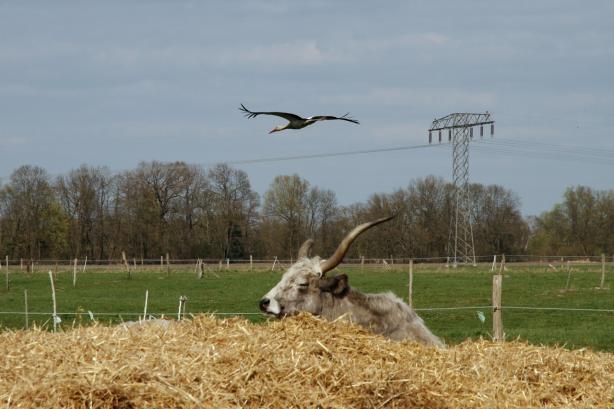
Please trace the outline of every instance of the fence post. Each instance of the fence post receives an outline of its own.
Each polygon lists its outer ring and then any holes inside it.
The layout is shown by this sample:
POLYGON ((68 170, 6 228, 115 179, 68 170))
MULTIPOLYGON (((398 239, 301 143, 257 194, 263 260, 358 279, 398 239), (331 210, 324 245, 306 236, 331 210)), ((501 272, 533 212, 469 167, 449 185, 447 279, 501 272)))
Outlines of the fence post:
POLYGON ((361 255, 361 274, 364 270, 364 257, 365 256, 361 255))
POLYGON ((160 270, 163 270, 164 263, 162 254, 160 257, 160 270))
POLYGON ((82 271, 84 273, 86 270, 87 263, 88 259, 87 254, 84 261, 84 263, 82 271))
POLYGON ((24 294, 25 312, 25 326, 26 330, 29 329, 29 325, 28 304, 28 290, 26 289, 24 289, 24 294))
POLYGON ((229 258, 227 258, 226 261, 226 270, 229 270, 229 258))
POLYGON ((253 271, 253 257, 250 253, 250 272, 253 271))
POLYGON ((53 331, 56 332, 57 330, 57 322, 58 324, 57 315, 57 311, 56 296, 55 289, 53 273, 50 269, 48 273, 49 275, 50 281, 52 294, 53 312, 52 316, 53 324, 53 331))
POLYGON ((567 271, 567 278, 565 290, 568 291, 569 291, 570 287, 571 275, 571 271, 570 262, 569 259, 566 263, 567 271))
POLYGON ((409 269, 408 290, 408 304, 412 309, 413 307, 413 259, 409 259, 409 269))
POLYGON ((600 289, 604 289, 605 275, 605 254, 602 253, 601 258, 602 263, 601 270, 601 274, 600 289))
POLYGON ((493 263, 491 269, 492 272, 494 272, 496 267, 497 257, 496 253, 493 258, 493 263))
POLYGON ((492 317, 493 321, 493 341, 503 341, 504 339, 501 311, 502 275, 500 274, 494 274, 493 277, 492 298, 493 308, 493 313, 492 317))
POLYGON ((9 275, 9 267, 8 254, 6 257, 6 269, 5 273, 6 279, 6 291, 8 292, 10 288, 9 275))
POLYGON ((197 263, 198 279, 202 279, 203 278, 204 270, 203 261, 199 258, 197 263))
POLYGON ((169 254, 167 251, 166 256, 167 272, 167 274, 170 274, 170 261, 169 254))
POLYGON ((145 297, 144 308, 143 321, 147 319, 146 317, 147 317, 148 298, 148 290, 146 290, 145 297))
POLYGON ((182 314, 185 314, 185 306, 187 301, 187 297, 182 295, 179 299, 178 317, 178 321, 180 321, 182 318, 182 314))
POLYGON ((274 260, 271 270, 272 272, 274 269, 278 259, 277 260, 277 256, 275 256, 274 260))
POLYGON ((122 260, 128 275, 128 279, 131 279, 131 271, 127 261, 127 259, 124 251, 122 251, 122 260))
POLYGON ((77 265, 78 259, 76 258, 74 259, 73 268, 73 287, 76 287, 77 275, 77 265))
POLYGON ((503 341, 505 337, 503 333, 503 322, 501 319, 501 286, 503 279, 503 275, 500 273, 492 275, 492 323, 493 341, 503 341))

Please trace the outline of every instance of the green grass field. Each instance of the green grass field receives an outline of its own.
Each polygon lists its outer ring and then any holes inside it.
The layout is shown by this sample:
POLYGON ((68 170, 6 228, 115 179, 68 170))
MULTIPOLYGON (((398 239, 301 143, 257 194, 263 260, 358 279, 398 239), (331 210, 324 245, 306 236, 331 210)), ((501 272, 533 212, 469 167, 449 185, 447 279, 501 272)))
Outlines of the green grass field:
MULTIPOLYGON (((145 290, 149 291, 148 313, 157 315, 177 316, 179 296, 188 296, 186 312, 195 314, 203 312, 245 314, 248 319, 258 322, 266 320, 258 312, 258 301, 279 279, 282 273, 265 271, 256 272, 225 270, 207 273, 200 281, 189 267, 168 273, 153 270, 133 273, 130 280, 125 272, 87 272, 79 275, 76 288, 72 287, 72 274, 67 271, 56 273, 57 308, 59 313, 70 313, 61 316, 63 329, 78 323, 90 323, 88 311, 92 311, 97 320, 115 322, 138 319, 136 315, 143 312, 145 290)), ((614 310, 614 269, 608 265, 605 289, 598 289, 601 275, 601 264, 574 267, 569 291, 565 290, 567 275, 566 271, 509 264, 503 280, 503 323, 507 340, 519 338, 537 344, 564 345, 569 348, 589 347, 598 350, 614 351, 614 312, 505 309, 511 307, 598 309, 614 310)), ((469 338, 490 337, 492 329, 491 314, 492 273, 488 267, 446 269, 439 266, 417 265, 414 274, 414 306, 432 330, 450 345, 469 338), (428 310, 437 307, 481 307, 479 308, 428 310), (483 323, 478 319, 478 310, 487 318, 483 323)), ((51 327, 52 301, 48 273, 11 273, 9 292, 4 289, 4 276, 0 293, 0 326, 4 328, 23 328, 25 323, 24 289, 28 291, 29 322, 51 327), (42 311, 46 315, 32 315, 42 311)), ((362 273, 359 268, 340 268, 350 276, 350 285, 365 292, 381 292, 390 290, 407 301, 408 276, 406 266, 404 270, 366 270, 362 273)))

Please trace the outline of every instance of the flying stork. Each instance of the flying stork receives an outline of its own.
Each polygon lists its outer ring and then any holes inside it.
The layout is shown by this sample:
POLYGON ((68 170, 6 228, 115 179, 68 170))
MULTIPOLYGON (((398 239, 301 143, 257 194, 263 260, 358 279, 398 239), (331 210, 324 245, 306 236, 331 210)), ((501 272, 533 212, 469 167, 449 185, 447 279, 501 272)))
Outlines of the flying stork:
POLYGON ((349 117, 349 113, 339 117, 331 116, 312 116, 307 118, 303 118, 295 114, 282 112, 253 112, 249 110, 241 103, 240 111, 244 112, 247 118, 254 118, 259 115, 272 115, 281 117, 289 121, 287 124, 277 126, 270 131, 269 134, 287 129, 301 129, 319 121, 330 120, 342 120, 358 124, 360 122, 349 117))

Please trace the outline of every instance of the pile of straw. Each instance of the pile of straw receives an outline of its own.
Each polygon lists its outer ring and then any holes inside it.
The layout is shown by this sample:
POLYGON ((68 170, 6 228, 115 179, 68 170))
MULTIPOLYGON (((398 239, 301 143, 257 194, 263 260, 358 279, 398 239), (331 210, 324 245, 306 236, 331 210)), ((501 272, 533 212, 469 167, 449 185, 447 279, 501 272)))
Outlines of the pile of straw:
POLYGON ((51 407, 135 408, 139 407, 260 408, 317 407, 350 408, 385 407, 394 408, 517 408, 540 407, 614 408, 614 355, 583 350, 575 351, 534 346, 523 343, 467 342, 442 350, 409 343, 391 342, 346 323, 330 323, 305 315, 260 325, 238 318, 222 320, 207 316, 167 326, 77 328, 54 334, 38 330, 0 332, 0 403, 4 408, 51 407))

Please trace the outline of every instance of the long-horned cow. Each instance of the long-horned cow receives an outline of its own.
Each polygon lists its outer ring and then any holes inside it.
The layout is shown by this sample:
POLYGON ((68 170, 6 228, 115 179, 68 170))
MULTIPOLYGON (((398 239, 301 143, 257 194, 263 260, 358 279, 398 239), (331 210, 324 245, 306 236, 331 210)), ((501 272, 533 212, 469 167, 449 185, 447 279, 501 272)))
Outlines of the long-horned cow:
POLYGON ((367 328, 375 333, 381 334, 394 340, 411 340, 430 345, 443 347, 444 343, 428 329, 421 318, 406 304, 398 297, 391 292, 378 294, 365 294, 349 286, 347 274, 341 274, 329 277, 325 274, 340 264, 353 241, 363 232, 370 228, 393 218, 393 216, 362 224, 354 228, 342 241, 330 259, 323 260, 318 257, 308 257, 313 242, 310 238, 300 247, 298 260, 284 274, 280 282, 261 299, 259 305, 262 312, 280 318, 302 312, 308 312, 332 321, 341 317, 367 328))

